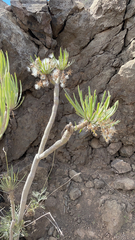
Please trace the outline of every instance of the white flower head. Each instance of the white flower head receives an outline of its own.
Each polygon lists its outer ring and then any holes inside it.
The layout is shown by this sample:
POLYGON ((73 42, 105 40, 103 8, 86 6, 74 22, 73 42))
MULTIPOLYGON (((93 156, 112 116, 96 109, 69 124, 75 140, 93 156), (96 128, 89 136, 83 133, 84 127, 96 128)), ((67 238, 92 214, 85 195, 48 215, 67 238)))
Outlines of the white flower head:
POLYGON ((31 72, 31 71, 30 67, 27 67, 27 71, 30 72, 31 72))
POLYGON ((36 77, 38 76, 38 72, 36 68, 34 67, 30 70, 32 70, 32 75, 36 77))
POLYGON ((59 85, 63 88, 65 88, 65 84, 63 83, 62 83, 59 85))
POLYGON ((40 78, 41 80, 45 80, 46 79, 46 75, 42 74, 40 78))
POLYGON ((70 78, 69 77, 68 75, 65 75, 65 78, 66 80, 70 78))
POLYGON ((59 74, 59 69, 54 69, 53 73, 51 74, 54 76, 58 76, 59 74))
POLYGON ((36 90, 39 90, 40 88, 41 87, 37 84, 34 85, 34 86, 36 90))
POLYGON ((50 60, 51 59, 55 56, 54 55, 52 52, 49 56, 50 60))
POLYGON ((52 73, 52 77, 55 82, 56 80, 59 76, 60 71, 58 70, 60 69, 54 69, 54 71, 52 73))
POLYGON ((42 82, 44 87, 50 86, 49 85, 49 81, 47 80, 42 82))
POLYGON ((33 61, 30 65, 30 68, 34 67, 34 63, 33 61))

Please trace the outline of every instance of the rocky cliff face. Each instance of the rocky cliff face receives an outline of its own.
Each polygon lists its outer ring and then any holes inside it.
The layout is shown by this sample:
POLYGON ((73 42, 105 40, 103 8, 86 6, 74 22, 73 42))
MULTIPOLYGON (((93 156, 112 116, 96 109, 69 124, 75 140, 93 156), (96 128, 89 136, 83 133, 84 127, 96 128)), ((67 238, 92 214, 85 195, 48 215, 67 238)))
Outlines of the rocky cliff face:
MULTIPOLYGON (((85 94, 89 85, 92 91, 97 90, 98 100, 100 100, 105 89, 111 92, 111 103, 119 99, 119 108, 114 117, 121 121, 117 128, 117 132, 109 144, 105 143, 100 134, 95 138, 91 133, 85 132, 74 135, 68 144, 57 151, 54 170, 48 184, 48 191, 50 192, 71 177, 72 171, 81 171, 81 180, 76 180, 51 197, 46 203, 46 207, 54 213, 63 229, 66 239, 116 239, 121 240, 134 239, 134 216, 135 160, 135 75, 135 0, 82 0, 78 1, 72 0, 30 0, 11 0, 11 7, 7 6, 0 0, 0 48, 4 51, 8 50, 12 73, 16 72, 23 85, 23 92, 25 99, 21 107, 11 117, 9 126, 0 144, 0 163, 3 170, 4 166, 4 155, 2 151, 3 145, 7 152, 9 162, 14 161, 22 174, 28 171, 32 158, 36 152, 45 126, 49 118, 52 104, 52 88, 36 91, 33 87, 36 80, 25 70, 29 63, 30 56, 39 55, 42 59, 52 52, 57 56, 60 47, 66 48, 74 62, 71 68, 73 73, 66 85, 70 93, 76 92, 78 84, 85 94)), ((65 125, 70 121, 80 121, 65 98, 62 89, 60 95, 60 104, 56 121, 48 142, 48 146, 58 139, 65 125)), ((51 155, 39 166, 36 183, 44 184, 43 175, 47 176, 52 157, 51 155), (42 172, 42 180, 39 178, 42 172)), ((37 239, 41 237, 52 240, 56 238, 57 234, 49 229, 48 236, 45 230, 32 234, 30 239, 37 239)), ((50 227, 45 221, 45 226, 50 227)), ((36 227, 40 230, 40 224, 36 227)))

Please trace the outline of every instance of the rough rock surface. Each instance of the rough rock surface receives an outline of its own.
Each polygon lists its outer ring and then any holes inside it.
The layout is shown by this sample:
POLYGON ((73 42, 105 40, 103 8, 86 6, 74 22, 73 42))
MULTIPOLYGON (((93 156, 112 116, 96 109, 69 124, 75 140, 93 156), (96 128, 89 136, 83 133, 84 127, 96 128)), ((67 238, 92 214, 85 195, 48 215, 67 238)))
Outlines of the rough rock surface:
POLYGON ((114 155, 118 152, 122 145, 122 143, 120 142, 116 142, 118 143, 112 143, 107 147, 107 151, 111 154, 109 155, 114 155))
POLYGON ((89 182, 86 182, 85 186, 88 188, 93 188, 94 187, 94 183, 91 181, 87 181, 89 182))
POLYGON ((96 189, 100 189, 104 187, 105 185, 105 183, 103 181, 98 179, 94 179, 94 185, 96 189))
POLYGON ((1 0, 0 1, 0 8, 6 8, 8 5, 4 2, 1 0))
POLYGON ((124 161, 120 159, 118 159, 114 160, 111 164, 111 166, 114 170, 115 171, 120 174, 130 172, 131 171, 131 167, 129 163, 125 162, 124 161))
POLYGON ((56 41, 52 39, 52 31, 50 21, 51 23, 51 18, 48 8, 46 0, 40 1, 32 1, 28 2, 24 0, 20 1, 16 0, 11 0, 11 4, 12 10, 14 13, 17 19, 17 21, 21 28, 28 32, 32 37, 37 39, 38 40, 44 45, 48 48, 54 48, 56 44, 56 41))
POLYGON ((113 186, 115 189, 130 190, 134 190, 135 188, 135 181, 133 179, 127 178, 122 178, 124 179, 120 179, 116 180, 113 184, 113 186))
POLYGON ((73 170, 70 170, 69 173, 70 178, 74 178, 72 179, 76 182, 82 182, 82 178, 79 176, 81 175, 77 175, 77 172, 73 170), (78 176, 75 176, 76 175, 78 176))
POLYGON ((30 41, 29 37, 18 25, 17 27, 16 21, 11 12, 7 11, 0 5, 0 27, 1 31, 0 38, 0 48, 4 50, 2 51, 7 51, 9 55, 9 59, 12 64, 11 65, 11 71, 12 73, 16 72, 19 80, 20 78, 23 84, 23 89, 25 90, 30 88, 33 84, 34 78, 30 76, 29 75, 26 70, 26 68, 28 65, 30 61, 30 56, 34 57, 34 56, 38 51, 37 47, 34 43, 30 41))
POLYGON ((94 138, 93 138, 90 143, 91 147, 94 148, 101 148, 102 146, 99 140, 100 139, 94 138))
POLYGON ((118 232, 121 228, 122 224, 123 226, 124 219, 122 206, 118 203, 117 202, 116 200, 111 200, 113 201, 106 201, 105 204, 104 208, 104 212, 102 216, 103 221, 106 222, 107 226, 107 230, 113 235, 118 232))
POLYGON ((120 155, 124 157, 131 157, 134 152, 134 150, 133 146, 123 146, 120 150, 120 155))
MULTIPOLYGON (((28 172, 33 158, 37 152, 41 137, 50 115, 53 101, 53 86, 37 91, 33 88, 36 79, 27 72, 26 68, 30 62, 30 56, 39 55, 42 59, 52 52, 58 57, 59 47, 68 49, 70 56, 70 60, 75 60, 71 67, 72 73, 66 84, 69 94, 73 92, 77 93, 77 84, 82 89, 84 96, 88 91, 90 85, 92 94, 96 88, 99 102, 101 100, 104 90, 111 91, 111 105, 119 99, 119 107, 113 119, 120 119, 120 124, 116 127, 117 131, 109 143, 105 142, 99 131, 96 137, 91 133, 84 131, 74 134, 67 144, 56 151, 54 166, 47 180, 47 176, 51 169, 53 156, 49 156, 40 164, 31 190, 41 190, 46 180, 47 186, 48 198, 45 202, 45 211, 51 212, 64 234, 65 239, 79 240, 83 239, 112 240, 135 240, 134 219, 135 195, 134 191, 135 155, 135 79, 135 0, 106 0, 102 1, 96 0, 72 0, 37 0, 11 0, 11 8, 7 8, 5 3, 0 0, 0 47, 4 52, 8 50, 11 69, 11 73, 16 72, 18 79, 22 79, 24 102, 11 116, 10 123, 5 134, 0 142, 0 160, 1 172, 6 170, 5 165, 5 158, 2 147, 7 151, 8 161, 13 164, 15 170, 19 169, 19 177, 28 172), (71 179, 74 173, 81 173, 77 178, 71 179)), ((52 144, 61 137, 61 133, 67 123, 72 122, 79 122, 80 118, 76 116, 72 108, 65 98, 63 89, 60 89, 60 103, 57 116, 46 147, 52 144)), ((61 238, 55 229, 49 230, 52 226, 49 220, 41 218, 35 225, 28 228, 29 234, 26 240, 45 239, 54 239, 61 238)), ((16 192, 17 204, 22 190, 23 181, 16 192)), ((34 218, 41 216, 44 210, 39 210, 34 218)), ((32 195, 30 190, 29 200, 32 195)))
POLYGON ((75 200, 79 198, 81 195, 81 191, 77 188, 73 188, 73 190, 72 188, 69 194, 69 195, 71 199, 71 200, 75 200))

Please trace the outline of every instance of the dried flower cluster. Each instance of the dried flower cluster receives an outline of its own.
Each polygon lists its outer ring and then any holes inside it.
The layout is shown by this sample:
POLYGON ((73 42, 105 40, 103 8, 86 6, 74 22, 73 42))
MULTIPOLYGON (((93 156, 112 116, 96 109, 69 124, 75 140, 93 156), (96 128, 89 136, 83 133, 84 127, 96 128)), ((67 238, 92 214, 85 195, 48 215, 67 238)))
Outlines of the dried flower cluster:
POLYGON ((116 134, 116 130, 114 125, 112 125, 116 123, 114 122, 110 119, 107 119, 109 120, 105 123, 101 122, 97 122, 94 124, 84 120, 80 121, 79 124, 83 124, 84 122, 85 127, 83 127, 83 130, 86 131, 93 131, 91 132, 95 135, 93 136, 97 136, 96 130, 97 131, 99 129, 100 129, 103 137, 107 143, 111 140, 114 134, 115 132, 116 134))
POLYGON ((113 124, 111 120, 111 119, 108 120, 112 123, 110 124, 109 125, 100 123, 96 124, 95 125, 90 123, 90 125, 89 123, 86 128, 87 132, 89 130, 91 130, 95 136, 97 136, 96 132, 99 128, 100 129, 103 137, 107 143, 111 140, 113 136, 116 131, 115 126, 113 126, 113 124))
POLYGON ((40 80, 36 82, 35 87, 37 90, 41 88, 42 87, 48 87, 50 83, 54 84, 56 83, 60 83, 60 86, 64 89, 67 79, 69 79, 69 75, 71 75, 72 71, 70 70, 65 74, 64 70, 71 65, 71 63, 67 61, 69 56, 65 49, 63 56, 62 53, 61 49, 60 51, 60 56, 58 61, 54 56, 54 54, 50 54, 49 57, 42 60, 41 61, 39 57, 38 56, 34 62, 32 58, 32 63, 29 65, 31 66, 26 69, 29 71, 31 71, 33 76, 41 78, 40 79, 40 80))

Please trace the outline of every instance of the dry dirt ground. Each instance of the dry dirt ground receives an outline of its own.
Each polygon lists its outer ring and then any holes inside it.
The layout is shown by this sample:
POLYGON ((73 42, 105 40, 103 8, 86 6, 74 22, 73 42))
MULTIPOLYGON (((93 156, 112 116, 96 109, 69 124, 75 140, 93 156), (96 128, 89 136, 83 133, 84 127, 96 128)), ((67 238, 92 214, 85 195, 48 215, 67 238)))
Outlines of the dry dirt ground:
MULTIPOLYGON (((70 164, 64 163, 57 163, 56 159, 51 173, 48 179, 47 189, 48 199, 44 202, 45 210, 41 209, 36 211, 35 217, 31 217, 31 221, 39 217, 45 213, 50 212, 56 221, 62 231, 64 236, 60 236, 60 233, 56 230, 51 222, 45 217, 35 222, 27 228, 30 237, 26 237, 27 240, 55 240, 59 239, 84 240, 116 240, 135 240, 135 185, 134 180, 135 176, 133 169, 127 173, 116 173, 111 166, 113 164, 104 165, 102 168, 96 169, 91 165, 92 161, 82 166, 76 166, 70 162, 70 164), (77 177, 72 178, 77 172, 81 174, 76 176, 77 177)), ((36 181, 39 183, 38 178, 41 177, 43 182, 43 174, 44 176, 44 182, 53 165, 43 162, 41 162, 38 169, 38 174, 33 183, 33 189, 40 189, 41 186, 37 186, 36 181)), ((21 187, 19 187, 15 196, 19 196, 21 191, 21 187)), ((47 215, 48 219, 49 215, 47 215)))

